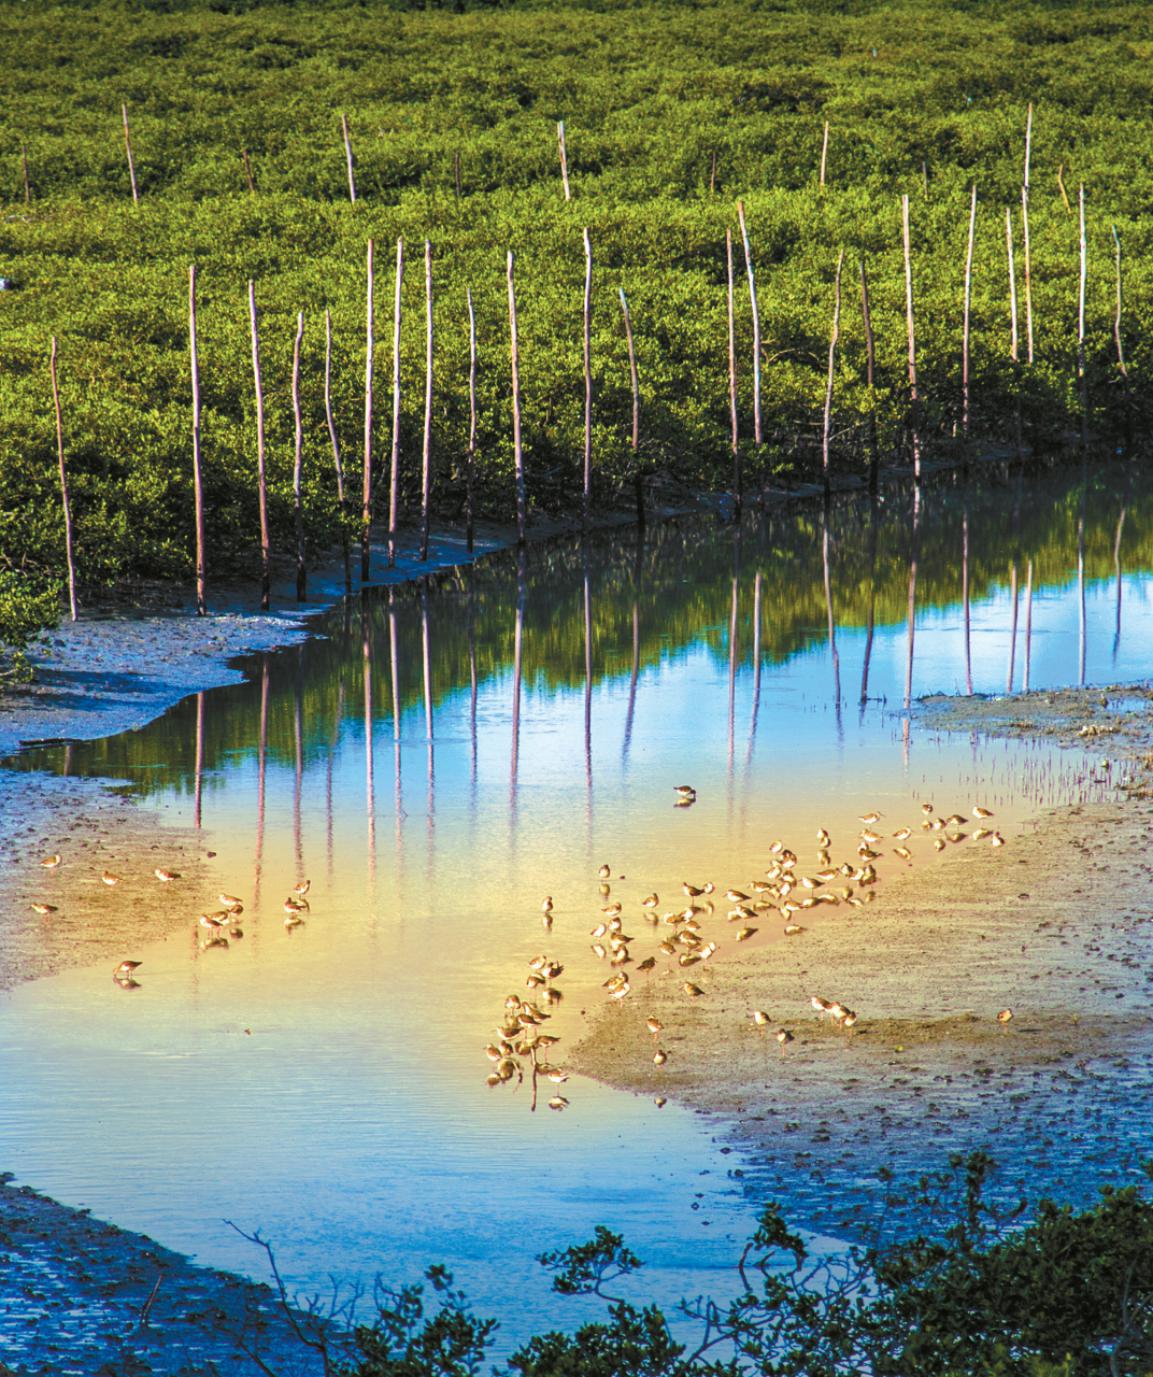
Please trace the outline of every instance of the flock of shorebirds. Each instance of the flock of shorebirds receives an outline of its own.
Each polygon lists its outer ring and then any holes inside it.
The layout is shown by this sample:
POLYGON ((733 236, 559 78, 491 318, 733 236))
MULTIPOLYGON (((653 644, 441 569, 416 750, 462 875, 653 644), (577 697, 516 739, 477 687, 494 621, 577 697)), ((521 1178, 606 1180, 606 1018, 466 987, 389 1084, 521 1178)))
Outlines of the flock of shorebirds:
MULTIPOLYGON (((717 916, 717 896, 730 906, 725 915, 737 944, 754 937, 768 919, 781 920, 783 935, 793 939, 808 930, 799 917, 824 905, 863 907, 875 900, 878 870, 886 851, 908 866, 914 857, 908 844, 917 829, 930 835, 935 852, 967 840, 999 847, 1006 845, 1001 832, 991 825, 992 810, 975 804, 968 814, 938 815, 932 803, 923 802, 920 823, 883 831, 879 809, 863 814, 852 857, 834 862, 831 833, 823 826, 816 831, 816 863, 811 871, 802 868, 797 854, 778 839, 768 846, 770 862, 763 874, 742 887, 728 887, 721 896, 712 881, 680 885, 687 906, 665 909, 655 891, 640 899, 641 920, 662 933, 655 954, 634 958, 635 937, 626 932, 625 904, 611 894, 612 867, 604 863, 598 870, 600 910, 590 934, 592 955, 615 969, 601 985, 610 1001, 621 1002, 633 994, 635 977, 662 968, 674 974, 712 961, 722 944, 706 933, 705 925, 717 916)), ((558 961, 541 954, 530 961, 526 985, 530 995, 510 994, 504 1002, 504 1020, 485 1050, 492 1066, 486 1081, 490 1086, 531 1081, 535 1109, 539 1079, 562 1084, 568 1076, 554 1061, 557 1038, 543 1030, 562 994, 553 983, 565 967, 558 961)), ((851 1035, 860 1015, 845 1002, 812 993, 809 1003, 818 1018, 851 1035)), ((652 1064, 664 1067, 671 1054, 660 1044, 664 1025, 655 1015, 648 1015, 644 1027, 655 1042, 652 1064)), ((751 1010, 751 1024, 763 1037, 776 1021, 763 1009, 751 1010)), ((698 797, 693 785, 675 786, 675 807, 691 807, 698 797)), ((540 904, 544 930, 553 931, 555 901, 550 894, 540 904)), ((693 1001, 707 996, 702 986, 687 978, 680 983, 684 996, 693 1001)), ((796 1035, 789 1027, 777 1026, 774 1035, 783 1056, 796 1035)), ((570 1102, 558 1093, 548 1100, 549 1107, 561 1111, 570 1102)), ((1012 1020, 1014 1011, 1005 1007, 996 1017, 1003 1026, 1012 1020)))
MULTIPOLYGON (((231 942, 244 938, 244 933, 239 920, 244 911, 244 903, 239 896, 222 892, 217 897, 221 908, 198 914, 195 927, 199 949, 228 948, 231 942)), ((284 926, 290 931, 299 926, 310 909, 307 896, 311 887, 310 879, 301 879, 283 902, 284 926)), ((136 989, 141 986, 135 974, 143 962, 127 959, 118 963, 113 971, 113 982, 122 989, 136 989)), ((181 872, 158 867, 151 872, 158 882, 165 884, 181 880, 181 872)), ((51 916, 59 911, 59 906, 42 901, 33 901, 29 907, 40 916, 51 916)), ((40 867, 52 872, 61 866, 63 859, 59 852, 41 858, 40 867)), ((121 876, 105 869, 98 878, 106 887, 113 888, 121 883, 121 876)))

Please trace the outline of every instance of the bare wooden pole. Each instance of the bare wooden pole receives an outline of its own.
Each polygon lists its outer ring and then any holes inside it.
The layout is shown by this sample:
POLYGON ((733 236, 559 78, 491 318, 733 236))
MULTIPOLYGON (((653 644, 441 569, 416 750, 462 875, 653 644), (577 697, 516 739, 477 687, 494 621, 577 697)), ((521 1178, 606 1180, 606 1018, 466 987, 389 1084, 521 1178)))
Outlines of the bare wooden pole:
POLYGON ((462 184, 462 167, 461 154, 458 148, 454 153, 453 167, 454 179, 454 188, 456 199, 460 199, 463 193, 462 184))
POLYGON ((1030 186, 1031 151, 1033 116, 1033 105, 1031 101, 1027 108, 1023 179, 1023 186, 1027 191, 1030 186))
POLYGON ((432 268, 432 253, 430 241, 425 240, 426 346, 426 379, 422 455, 422 489, 420 559, 425 562, 428 557, 430 530, 433 388, 434 340, 432 268))
POLYGON ((138 204, 139 197, 134 165, 126 103, 122 103, 122 118, 132 197, 134 204, 138 204))
POLYGON ((21 158, 24 198, 25 205, 30 205, 32 197, 30 181, 28 157, 26 145, 22 143, 21 148, 21 158))
POLYGON ((582 529, 587 531, 591 513, 592 444, 592 393, 591 338, 592 262, 591 243, 588 228, 583 233, 585 260, 585 275, 583 305, 583 360, 585 396, 582 507, 582 529))
POLYGON ((523 546, 525 542, 526 514, 526 497, 522 442, 519 373, 519 353, 513 252, 509 249, 507 263, 507 272, 510 327, 510 350, 512 389, 513 429, 518 545, 523 546))
POLYGON ((395 276, 393 354, 392 432, 391 436, 388 559, 389 567, 395 567, 397 548, 399 511, 399 483, 401 404, 401 356, 402 290, 405 261, 403 239, 398 237, 395 276))
POLYGON ((1110 227, 1115 251, 1115 293, 1114 336, 1119 370, 1127 385, 1129 380, 1122 338, 1122 259, 1120 239, 1115 224, 1110 227))
POLYGON ((868 279, 865 262, 862 257, 860 264, 861 307, 866 348, 866 382, 870 398, 868 427, 869 431, 869 452, 868 491, 875 495, 878 487, 879 451, 876 418, 875 393, 875 339, 872 325, 868 279))
POLYGON ((828 357, 828 367, 823 419, 822 446, 822 469, 825 494, 829 495, 831 478, 830 455, 836 351, 839 336, 841 303, 841 280, 844 257, 843 248, 837 259, 834 292, 834 309, 828 357))
POLYGON ((361 536, 361 581, 368 581, 370 574, 370 542, 373 511, 373 483, 372 450, 374 395, 374 348, 375 344, 374 323, 374 241, 370 238, 367 242, 366 273, 366 335, 362 489, 361 536))
POLYGON ((735 336, 735 297, 733 252, 731 228, 726 226, 727 315, 728 370, 731 438, 731 449, 733 461, 733 493, 740 492, 741 485, 737 391, 735 336))
POLYGON ((270 544, 265 461, 265 438, 263 394, 259 344, 259 332, 254 280, 248 280, 248 293, 257 425, 257 462, 258 502, 261 538, 261 608, 266 611, 270 605, 270 544))
POLYGON ((631 447, 632 451, 636 502, 636 513, 638 526, 643 527, 646 519, 643 482, 639 460, 639 435, 640 401, 638 373, 629 305, 623 286, 619 290, 625 331, 631 383, 632 405, 631 447))
POLYGON ((906 193, 902 198, 903 238, 905 269, 907 331, 908 343, 908 370, 911 416, 911 441, 913 458, 914 480, 918 485, 921 480, 921 447, 918 388, 917 383, 910 228, 909 221, 909 199, 906 193))
MULTIPOLYGON (((206 616, 205 519, 201 451, 201 402, 199 376, 196 301, 196 266, 192 263, 189 270, 189 337, 192 398, 192 431, 195 539, 197 615, 206 616)), ((61 448, 61 471, 63 475, 63 456, 61 448)), ((55 365, 53 361, 53 371, 55 383, 55 365)))
POLYGON ((1019 360, 1018 314, 1013 233, 1011 208, 1006 206, 1006 237, 1008 272, 1011 337, 1010 338, 1010 358, 1016 364, 1019 360))
POLYGON ((469 347, 470 357, 469 380, 469 396, 470 416, 466 476, 466 540, 468 553, 473 553, 475 539, 474 518, 474 489, 477 440, 477 344, 475 314, 471 289, 466 292, 469 322, 469 347))
POLYGON ((1028 212, 1029 198, 1028 186, 1022 187, 1022 221, 1024 264, 1024 292, 1026 335, 1026 358, 1029 365, 1034 363, 1034 339, 1031 282, 1031 247, 1028 212))
POLYGON ((62 413, 57 372, 57 341, 54 335, 51 340, 50 359, 50 371, 56 427, 59 474, 65 534, 65 549, 69 594, 70 617, 74 623, 78 618, 78 608, 73 547, 73 532, 71 510, 64 451, 62 413))
POLYGON ((242 147, 241 154, 248 191, 254 195, 256 191, 256 188, 248 150, 242 147))
POLYGON ((710 197, 715 196, 717 171, 717 154, 714 149, 711 156, 711 163, 709 189, 710 197))
POLYGON ((970 429, 970 340, 972 271, 974 252, 977 203, 977 188, 975 182, 972 187, 964 282, 963 336, 962 341, 962 433, 967 439, 970 429))
POLYGON ((563 121, 558 121, 557 128, 559 157, 561 169, 565 201, 570 202, 571 194, 568 171, 565 130, 563 121))
POLYGON ((354 167, 354 161, 347 115, 342 112, 341 123, 346 162, 347 176, 350 202, 355 204, 357 200, 354 167))
POLYGON ((350 551, 343 469, 332 404, 331 380, 332 364, 332 331, 330 310, 326 309, 325 316, 326 340, 324 398, 327 427, 331 443, 336 476, 338 508, 341 526, 341 538, 346 594, 351 592, 352 583, 350 551))
POLYGON ((294 418, 294 466, 293 475, 295 535, 296 539, 296 590, 298 602, 303 602, 306 596, 307 576, 305 557, 305 542, 302 485, 303 469, 303 424, 300 391, 301 354, 304 326, 304 313, 299 311, 294 342, 292 370, 292 402, 294 418))
MULTIPOLYGON (((754 442, 759 449, 763 442, 761 402, 761 327, 756 293, 755 272, 750 247, 743 202, 738 202, 738 213, 749 285, 753 330, 754 411, 754 442)), ((737 493, 738 505, 741 496, 737 493)))
POLYGON ((821 158, 820 163, 819 184, 822 189, 826 184, 827 158, 829 142, 829 133, 830 127, 829 122, 826 118, 824 125, 821 158))
POLYGON ((1088 444, 1088 401, 1085 340, 1086 293, 1087 277, 1087 247, 1084 184, 1079 187, 1079 282, 1078 305, 1078 349, 1077 362, 1079 391, 1081 407, 1081 440, 1083 449, 1088 444))

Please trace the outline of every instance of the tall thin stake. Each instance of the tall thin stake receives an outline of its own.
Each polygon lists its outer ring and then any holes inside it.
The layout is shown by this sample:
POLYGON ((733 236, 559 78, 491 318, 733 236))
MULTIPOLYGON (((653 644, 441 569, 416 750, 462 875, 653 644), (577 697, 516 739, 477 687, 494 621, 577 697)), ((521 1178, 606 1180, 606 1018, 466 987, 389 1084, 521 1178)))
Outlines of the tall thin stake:
MULTIPOLYGON (((192 429, 197 615, 206 616, 205 519, 200 437, 201 433, 201 403, 199 377, 196 302, 196 266, 192 263, 189 270, 189 337, 192 398, 192 429)), ((55 387, 55 339, 53 345, 53 375, 55 387)), ((61 447, 61 473, 63 477, 63 455, 61 447)), ((70 592, 72 577, 70 568, 70 592)))
POLYGON ((582 529, 587 531, 591 512, 592 442, 592 395, 591 340, 592 258, 591 244, 588 228, 584 229, 583 237, 585 258, 585 275, 583 305, 583 361, 585 394, 582 511, 582 529))
POLYGON ((1072 215, 1072 208, 1070 204, 1068 195, 1063 176, 1064 168, 1064 163, 1058 166, 1057 177, 1057 181, 1059 190, 1066 213, 1072 215))
POLYGON ((331 443, 336 477, 338 507, 341 526, 341 539, 346 593, 350 593, 352 588, 350 549, 343 470, 332 404, 331 380, 332 362, 332 334, 330 310, 326 309, 325 316, 326 340, 324 397, 327 426, 331 443))
POLYGON ((715 196, 717 171, 717 153, 714 149, 711 156, 711 162, 709 188, 710 197, 715 196))
POLYGON ((629 306, 623 286, 618 288, 622 309, 630 373, 632 405, 631 447, 632 451, 636 502, 636 513, 638 526, 643 527, 646 519, 645 512, 643 479, 639 459, 639 419, 640 399, 638 373, 629 306))
POLYGON ((1031 282, 1031 246, 1028 211, 1029 201, 1029 191, 1026 185, 1022 190, 1022 221, 1024 264, 1024 290, 1026 337, 1026 362, 1031 366, 1034 361, 1034 339, 1031 282))
POLYGON ((32 197, 30 181, 28 157, 26 145, 21 144, 21 157, 24 197, 25 204, 30 205, 32 197))
POLYGON ((1122 337, 1122 260, 1120 239, 1114 223, 1111 228, 1115 251, 1115 298, 1114 335, 1119 371, 1127 384, 1129 379, 1124 353, 1122 337))
POLYGON ((469 380, 469 398, 470 414, 466 477, 466 539, 468 553, 473 553, 475 539, 474 518, 474 489, 477 440, 477 345, 475 315, 471 289, 466 292, 469 321, 469 349, 470 357, 469 380))
POLYGON ((919 484, 921 480, 921 441, 919 425, 919 401, 917 381, 910 232, 909 219, 909 199, 906 193, 902 198, 903 238, 905 269, 908 352, 908 371, 911 413, 911 441, 915 482, 919 484))
POLYGON ((558 121, 557 128, 559 156, 562 176, 565 201, 569 202, 571 198, 568 169, 564 121, 558 121))
POLYGON ((373 513, 373 475, 372 462, 374 357, 374 242, 370 237, 367 243, 366 274, 366 325, 365 392, 363 443, 361 538, 361 581, 368 581, 370 574, 370 538, 373 513))
MULTIPOLYGON (((78 609, 73 547, 73 532, 70 501, 64 453, 62 413, 57 373, 57 341, 54 335, 51 340, 50 361, 50 372, 55 414, 59 473, 65 534, 65 551, 68 580, 70 615, 74 623, 78 618, 78 609)), ((196 410, 196 401, 194 393, 194 415, 196 410)), ((198 447, 198 436, 193 443, 198 447)))
POLYGON ((392 431, 391 435, 388 558, 389 567, 395 567, 397 548, 399 509, 399 478, 401 410, 401 354, 402 290, 405 258, 402 238, 398 238, 395 277, 393 355, 392 431))
POLYGON ((519 373, 519 353, 514 273, 514 253, 509 249, 507 263, 507 273, 510 328, 510 349, 513 417, 513 431, 518 545, 525 545, 526 511, 526 497, 522 442, 519 373))
POLYGON ((258 501, 261 541, 261 608, 267 611, 270 605, 270 544, 265 461, 265 435, 263 394, 259 344, 259 333, 254 281, 248 280, 248 293, 256 410, 257 434, 257 467, 258 501))
POLYGON ((134 204, 138 204, 139 200, 137 183, 135 173, 126 103, 122 103, 122 119, 132 196, 134 204))
POLYGON ((354 169, 354 161, 347 115, 342 112, 341 119, 341 124, 346 160, 347 176, 350 201, 355 205, 357 198, 354 169))
POLYGON ((844 253, 843 248, 838 257, 835 276, 834 309, 828 357, 828 368, 823 420, 822 466, 824 489, 827 496, 830 491, 830 450, 836 351, 839 334, 839 327, 841 307, 841 281, 844 253))
POLYGON ((975 182, 972 187, 964 283, 963 335, 962 344, 962 434, 968 438, 970 427, 970 339, 972 270, 974 251, 977 202, 977 188, 975 182))
POLYGON ((1077 363, 1081 413, 1081 436, 1082 448, 1088 445, 1088 397, 1086 367, 1085 331, 1087 269, 1087 248, 1084 187, 1082 183, 1079 188, 1079 261, 1078 330, 1078 350, 1077 363))
POLYGON ((735 336, 735 300, 733 250, 731 228, 726 226, 727 315, 728 370, 731 436, 731 449, 733 461, 733 493, 740 493, 741 485, 737 391, 735 336))
POLYGON ((294 342, 292 372, 292 402, 294 418, 294 468, 293 472, 294 514, 296 545, 296 591, 298 602, 305 601, 307 578, 305 556, 305 544, 302 487, 303 455, 303 424, 300 393, 301 352, 304 326, 304 313, 299 311, 294 342))
POLYGON ((422 490, 420 560, 425 561, 428 557, 430 526, 433 388, 434 343, 432 268, 432 253, 430 241, 425 240, 426 331, 426 378, 422 457, 422 490))
POLYGON ((1019 360, 1018 313, 1015 268, 1015 259, 1011 208, 1006 206, 1006 237, 1008 272, 1011 335, 1010 342, 1010 358, 1016 364, 1019 360))
MULTIPOLYGON (((754 412, 754 442, 759 449, 763 442, 761 402, 761 327, 756 293, 755 272, 750 247, 743 202, 738 202, 738 213, 748 278, 753 329, 754 412)), ((737 495, 739 505, 740 497, 739 491, 737 495)))
POLYGON ((829 140, 829 122, 826 118, 824 125, 821 158, 820 163, 819 184, 822 189, 826 186, 827 159, 829 140))
POLYGON ((876 416, 875 389, 875 339, 872 325, 868 279, 865 262, 862 257, 860 264, 861 306, 866 348, 866 382, 870 399, 868 424, 869 444, 868 491, 875 495, 878 487, 879 451, 876 416))
POLYGON ((1031 149, 1033 117, 1033 105, 1031 101, 1028 105, 1026 125, 1023 180, 1023 187, 1027 191, 1030 186, 1031 149))

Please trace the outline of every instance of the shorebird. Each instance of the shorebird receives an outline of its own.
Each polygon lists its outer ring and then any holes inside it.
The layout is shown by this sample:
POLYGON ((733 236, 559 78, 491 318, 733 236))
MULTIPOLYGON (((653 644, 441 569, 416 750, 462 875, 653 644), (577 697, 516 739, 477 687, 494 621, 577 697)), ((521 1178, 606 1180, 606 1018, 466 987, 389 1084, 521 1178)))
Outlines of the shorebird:
POLYGON ((793 1033, 787 1029, 781 1028, 775 1035, 783 1053, 788 1044, 794 1041, 795 1037, 793 1033))
POLYGON ((690 982, 684 982, 683 987, 685 994, 692 998, 697 998, 703 996, 704 992, 700 987, 690 982))
POLYGON ((990 841, 990 845, 994 847, 1000 847, 1005 845, 1005 840, 999 831, 993 831, 990 841))
POLYGON ((821 996, 813 995, 810 999, 811 1006, 820 1016, 832 1010, 833 1006, 833 1002, 825 999, 821 996))
POLYGON ((653 1056, 653 1063, 658 1066, 664 1065, 668 1058, 668 1054, 663 1049, 658 1049, 653 1056))
POLYGON ((552 895, 546 895, 540 906, 540 910, 543 914, 547 915, 552 912, 554 905, 554 901, 552 895))
POLYGON ((867 826, 872 826, 879 821, 882 816, 881 812, 877 810, 873 810, 863 815, 859 816, 859 820, 867 826))
POLYGON ((807 930, 804 926, 794 923, 790 923, 785 925, 783 930, 785 935, 790 936, 797 935, 807 930))
POLYGON ((993 812, 989 809, 979 805, 975 805, 972 810, 972 816, 977 819, 987 819, 994 816, 993 812))
POLYGON ((655 957, 650 956, 641 961, 636 968, 639 972, 646 972, 655 968, 656 962, 655 957))
POLYGON ((724 896, 728 901, 739 904, 749 903, 750 895, 734 888, 731 888, 726 891, 724 896))
POLYGON ((750 926, 742 928, 735 933, 735 940, 739 942, 746 940, 754 935, 759 929, 750 926))
POLYGON ((180 872, 174 872, 161 868, 156 868, 153 873, 156 879, 164 884, 181 878, 180 872))
POLYGON ((58 911, 57 906, 40 902, 34 902, 30 905, 33 911, 42 916, 46 916, 58 911))
POLYGON ((570 1102, 565 1096, 559 1094, 552 1097, 548 1102, 548 1106, 551 1110, 562 1111, 567 1108, 570 1102))
POLYGON ((120 881, 120 877, 109 871, 106 870, 101 873, 100 879, 106 886, 113 887, 117 885, 120 881))
POLYGON ((294 885, 294 892, 298 895, 302 897, 306 896, 310 890, 311 884, 310 879, 305 878, 294 885))
POLYGON ((758 1009, 754 1009, 751 1016, 754 1025, 761 1031, 761 1035, 764 1036, 764 1030, 770 1021, 770 1017, 768 1013, 758 1009))
POLYGON ((44 858, 39 862, 43 868, 50 869, 58 867, 61 863, 62 858, 57 852, 44 858))
POLYGON ((298 915, 303 912, 308 911, 310 907, 306 899, 301 898, 299 899, 292 896, 288 896, 283 903, 282 908, 285 913, 298 915))
POLYGON ((649 909, 654 909, 659 906, 659 897, 657 893, 653 892, 646 896, 641 902, 642 907, 649 909))
POLYGON ((1006 1025, 1013 1019, 1014 1015, 1012 1008, 1006 1007, 998 1012, 997 1016, 997 1020, 1001 1025, 1006 1025))
POLYGON ((115 968, 113 974, 115 979, 128 979, 133 977, 134 973, 140 966, 142 962, 134 960, 123 960, 115 968))
POLYGON ((223 907, 230 910, 243 908, 242 902, 240 898, 236 896, 222 892, 218 894, 218 900, 223 907))
POLYGON ((922 802, 921 807, 921 812, 927 817, 932 815, 935 811, 934 806, 931 802, 922 802))
POLYGON ((993 835, 993 830, 985 827, 976 827, 971 834, 973 841, 980 841, 993 835))
POLYGON ((675 786, 674 790, 679 800, 695 800, 696 796, 696 790, 692 785, 683 784, 675 786))
POLYGON ((706 882, 703 886, 698 887, 686 881, 682 883, 682 891, 685 896, 691 898, 701 897, 703 895, 710 895, 714 892, 715 886, 710 882, 706 882))
POLYGON ((605 881, 611 877, 611 867, 607 864, 603 864, 599 867, 598 876, 600 880, 605 881))
POLYGON ((649 1016, 646 1020, 646 1027, 649 1033, 655 1037, 663 1030, 663 1024, 660 1019, 654 1016, 649 1016))
POLYGON ((905 826, 892 833, 893 839, 900 842, 906 841, 911 835, 911 827, 905 826))

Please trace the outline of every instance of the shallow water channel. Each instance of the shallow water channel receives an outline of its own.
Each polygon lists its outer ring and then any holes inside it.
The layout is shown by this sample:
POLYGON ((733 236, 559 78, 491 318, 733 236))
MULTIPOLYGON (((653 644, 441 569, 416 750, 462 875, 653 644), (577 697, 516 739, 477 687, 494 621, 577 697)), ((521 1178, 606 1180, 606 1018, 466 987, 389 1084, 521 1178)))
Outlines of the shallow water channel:
MULTIPOLYGON (((648 1286, 663 1296, 722 1291, 766 1185, 693 1114, 572 1078, 563 1112, 531 1111, 528 1086, 487 1089, 485 1048, 535 953, 563 960, 556 1063, 605 1001, 588 931, 599 918, 598 866, 608 862, 630 931, 642 926, 639 898, 653 889, 679 907, 681 881, 746 884, 764 871, 773 838, 807 850, 819 825, 849 842, 868 808, 897 813, 931 797, 942 811, 986 802, 1007 835, 1040 806, 1095 796, 1110 786, 1078 753, 927 731, 903 706, 922 694, 1122 682, 1149 674, 1153 652, 1153 486, 1128 467, 1096 474, 1000 475, 968 489, 951 482, 909 494, 748 515, 740 528, 702 517, 495 556, 419 584, 369 592, 317 622, 322 640, 246 662, 247 683, 189 698, 146 729, 99 741, 24 753, 18 768, 122 780, 161 821, 199 827, 216 886, 245 900, 244 940, 204 950, 192 906, 186 933, 126 955, 142 961, 138 990, 116 989, 104 964, 28 984, 0 998, 0 1165, 41 1190, 215 1265, 264 1277, 263 1258, 222 1221, 263 1231, 294 1284, 322 1288, 327 1277, 414 1279, 428 1262, 447 1262, 482 1312, 505 1315, 507 1339, 581 1318, 580 1304, 551 1296, 535 1255, 613 1225, 648 1263, 648 1286), (283 926, 283 899, 307 875, 311 908, 295 931, 283 926), (556 902, 553 932, 543 931, 539 907, 546 893, 556 902), (697 788, 695 807, 674 808, 674 785, 697 788)), ((157 850, 109 903, 147 902, 157 850)))

